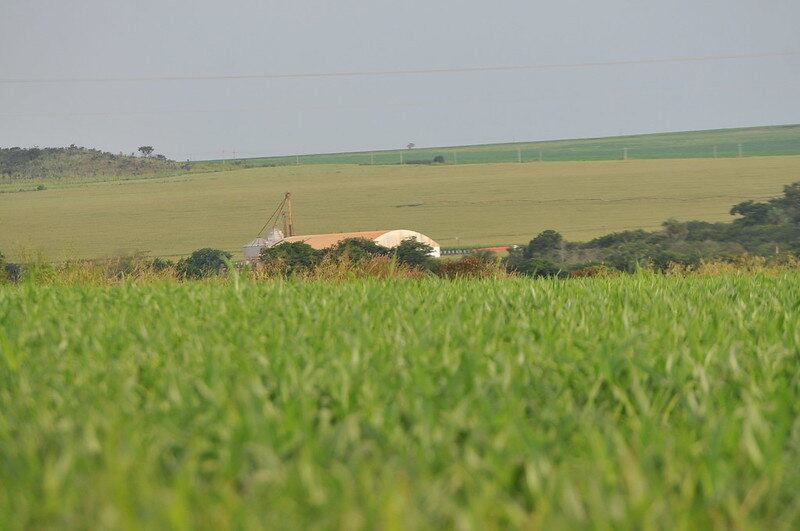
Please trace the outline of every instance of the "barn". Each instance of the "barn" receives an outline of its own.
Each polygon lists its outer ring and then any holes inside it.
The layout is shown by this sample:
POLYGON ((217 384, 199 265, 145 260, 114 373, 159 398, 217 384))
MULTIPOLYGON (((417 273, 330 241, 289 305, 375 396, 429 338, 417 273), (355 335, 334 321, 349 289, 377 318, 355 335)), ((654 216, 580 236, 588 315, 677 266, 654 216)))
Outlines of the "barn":
POLYGON ((436 241, 425 235, 415 231, 404 229, 369 231, 289 236, 276 241, 270 241, 260 238, 249 243, 244 249, 245 259, 257 258, 261 249, 282 243, 303 242, 316 249, 324 249, 329 248, 346 239, 359 238, 371 240, 380 245, 390 248, 397 247, 403 240, 412 238, 433 248, 431 255, 438 258, 441 254, 441 246, 436 241))

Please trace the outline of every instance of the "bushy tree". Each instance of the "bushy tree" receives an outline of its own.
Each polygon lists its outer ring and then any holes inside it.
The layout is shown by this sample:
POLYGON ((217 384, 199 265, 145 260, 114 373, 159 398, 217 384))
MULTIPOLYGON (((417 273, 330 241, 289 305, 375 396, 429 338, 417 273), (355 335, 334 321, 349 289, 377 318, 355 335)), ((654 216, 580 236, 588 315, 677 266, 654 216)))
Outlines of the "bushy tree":
POLYGON ((627 243, 635 241, 641 241, 650 238, 652 234, 641 229, 637 229, 635 230, 629 230, 612 233, 595 238, 586 243, 586 246, 591 247, 597 247, 601 248, 610 247, 622 243, 627 243))
POLYGON ((150 266, 154 271, 158 272, 163 271, 175 265, 171 260, 165 259, 157 257, 151 261, 150 266))
POLYGON ((744 225, 754 225, 776 223, 780 223, 780 212, 775 206, 768 203, 762 203, 750 200, 739 203, 730 209, 730 215, 740 215, 741 217, 734 220, 734 223, 744 225))
POLYGON ((551 257, 561 249, 563 242, 563 236, 558 232, 554 230, 545 230, 529 242, 523 253, 523 257, 527 259, 535 257, 551 257))
POLYGON ((260 260, 266 264, 283 268, 287 274, 291 274, 295 272, 311 269, 318 264, 324 253, 303 242, 284 242, 272 247, 261 249, 260 256, 260 260))
POLYGON ((507 256, 502 260, 508 272, 524 273, 524 271, 527 260, 523 255, 526 248, 518 245, 510 246, 507 252, 507 256))
POLYGON ((219 274, 226 270, 227 263, 233 257, 230 253, 221 250, 209 248, 205 248, 193 252, 188 258, 185 258, 178 262, 177 268, 180 275, 186 278, 202 278, 219 274))
POLYGON ((784 187, 784 196, 773 200, 770 202, 783 210, 791 222, 796 223, 800 223, 800 182, 796 182, 784 187))
POLYGON ((138 150, 144 157, 148 157, 154 150, 153 146, 139 146, 138 150))
POLYGON ((688 234, 688 229, 685 223, 682 223, 673 218, 671 218, 662 223, 662 227, 665 234, 668 238, 675 240, 685 239, 688 234))
POLYGON ((436 264, 434 259, 431 255, 433 248, 429 245, 419 241, 414 238, 406 238, 395 249, 395 255, 398 261, 407 265, 423 269, 431 270, 435 269, 436 264))
POLYGON ((391 254, 391 250, 378 244, 372 240, 364 238, 348 238, 341 241, 326 251, 327 255, 336 260, 340 259, 345 255, 350 261, 357 262, 375 256, 386 256, 391 254))
POLYGON ((641 242, 635 242, 620 245, 615 248, 605 257, 605 261, 613 267, 622 271, 633 272, 640 268, 649 266, 652 262, 655 249, 651 246, 641 242))

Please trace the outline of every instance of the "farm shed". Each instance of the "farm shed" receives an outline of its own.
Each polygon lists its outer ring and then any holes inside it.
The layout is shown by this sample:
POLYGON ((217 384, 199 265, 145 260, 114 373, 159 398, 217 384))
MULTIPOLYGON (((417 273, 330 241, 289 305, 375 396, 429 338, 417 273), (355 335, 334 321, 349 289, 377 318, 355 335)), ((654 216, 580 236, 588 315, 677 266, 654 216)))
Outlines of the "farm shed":
POLYGON ((390 230, 368 231, 323 234, 301 235, 290 236, 271 244, 263 239, 254 240, 245 247, 245 257, 249 259, 257 257, 261 248, 270 247, 282 243, 303 242, 316 249, 325 249, 333 246, 343 240, 353 238, 361 238, 371 240, 380 245, 390 248, 397 247, 404 239, 413 238, 434 248, 431 255, 437 257, 441 256, 441 248, 439 244, 428 236, 415 231, 403 229, 390 230))

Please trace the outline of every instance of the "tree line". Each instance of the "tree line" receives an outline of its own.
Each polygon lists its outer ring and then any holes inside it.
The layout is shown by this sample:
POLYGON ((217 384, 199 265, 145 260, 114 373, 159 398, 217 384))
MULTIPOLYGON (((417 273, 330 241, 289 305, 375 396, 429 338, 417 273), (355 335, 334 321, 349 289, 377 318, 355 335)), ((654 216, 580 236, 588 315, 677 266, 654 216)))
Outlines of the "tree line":
POLYGON ((609 234, 584 242, 568 242, 556 230, 544 230, 526 245, 513 247, 505 261, 508 271, 537 276, 562 276, 581 269, 596 267, 606 267, 629 273, 639 268, 663 270, 675 264, 692 268, 704 261, 732 261, 744 255, 753 255, 766 258, 781 256, 800 257, 800 181, 784 187, 782 195, 764 202, 748 200, 732 206, 730 214, 736 218, 730 222, 680 221, 672 219, 665 221, 658 231, 628 230, 609 234))
MULTIPOLYGON (((628 230, 609 234, 584 242, 570 242, 553 229, 543 231, 524 245, 512 246, 504 258, 490 252, 474 252, 459 259, 433 258, 431 246, 413 239, 407 239, 395 248, 384 247, 371 240, 355 238, 342 240, 328 249, 318 250, 303 242, 287 242, 262 250, 256 263, 235 264, 229 252, 205 247, 176 262, 160 258, 150 259, 139 256, 116 258, 110 275, 122 278, 143 270, 156 273, 165 272, 178 279, 199 279, 228 273, 232 268, 246 269, 265 276, 319 276, 320 271, 335 269, 341 273, 392 275, 400 268, 406 276, 435 275, 449 278, 463 276, 479 277, 504 275, 547 276, 588 276, 612 271, 631 272, 641 269, 664 271, 676 266, 689 270, 706 262, 734 262, 742 257, 752 256, 775 260, 785 259, 796 265, 800 257, 800 181, 784 187, 782 195, 764 202, 746 201, 734 205, 729 212, 736 218, 728 223, 667 220, 658 231, 628 230)), ((6 262, 0 252, 0 280, 19 281, 24 277, 26 265, 6 262)))

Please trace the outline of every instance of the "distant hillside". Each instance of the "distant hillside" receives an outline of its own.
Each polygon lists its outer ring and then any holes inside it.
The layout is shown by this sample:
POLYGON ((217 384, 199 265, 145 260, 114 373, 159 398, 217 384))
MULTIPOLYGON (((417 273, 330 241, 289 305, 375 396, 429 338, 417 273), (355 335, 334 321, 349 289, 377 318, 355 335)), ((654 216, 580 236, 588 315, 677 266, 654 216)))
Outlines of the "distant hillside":
POLYGON ((771 126, 647 134, 611 137, 461 146, 438 147, 356 152, 300 155, 238 159, 235 163, 240 167, 270 166, 296 164, 384 164, 434 164, 437 157, 445 164, 502 163, 549 161, 587 161, 639 159, 731 158, 736 157, 800 155, 800 124, 771 126))
POLYGON ((166 158, 162 155, 143 157, 110 153, 72 145, 65 148, 0 148, 0 178, 5 180, 28 179, 56 179, 70 177, 91 177, 95 176, 114 177, 150 175, 177 171, 183 168, 180 164, 166 158))

